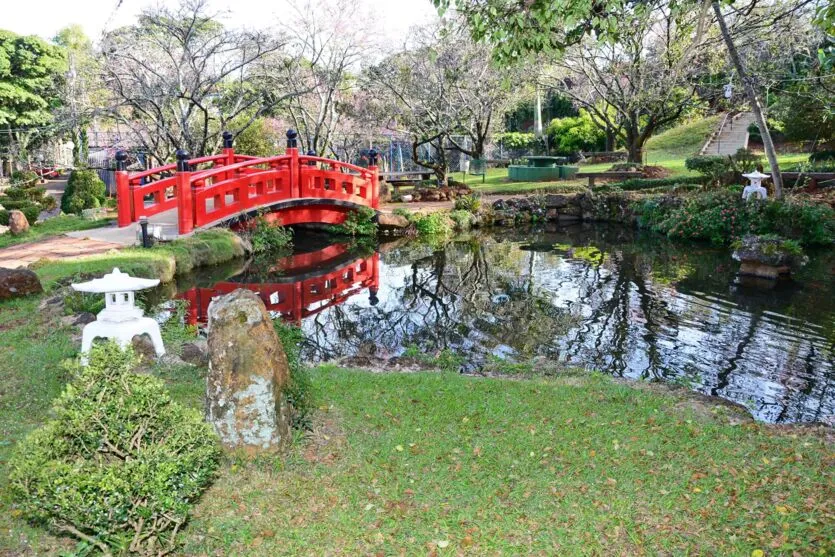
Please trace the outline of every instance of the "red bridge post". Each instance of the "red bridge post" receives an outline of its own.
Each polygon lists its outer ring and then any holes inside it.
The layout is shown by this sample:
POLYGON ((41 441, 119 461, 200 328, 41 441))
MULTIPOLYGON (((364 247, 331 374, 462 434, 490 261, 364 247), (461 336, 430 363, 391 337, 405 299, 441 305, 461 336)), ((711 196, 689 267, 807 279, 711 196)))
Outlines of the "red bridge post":
POLYGON ((377 163, 378 163, 378 153, 374 148, 369 153, 369 163, 368 170, 372 173, 370 191, 371 201, 371 208, 375 209, 375 210, 379 208, 379 175, 377 163))
POLYGON ((233 145, 233 134, 227 130, 222 133, 223 143, 223 152, 226 157, 225 165, 231 165, 235 163, 235 153, 233 145))
POLYGON ((297 132, 291 128, 286 132, 287 144, 286 154, 290 157, 290 188, 293 193, 293 197, 302 197, 299 162, 297 143, 297 132))
POLYGON ((132 200, 132 196, 130 191, 129 178, 127 171, 127 153, 122 150, 116 152, 116 169, 115 173, 117 208, 117 223, 119 227, 127 226, 133 221, 132 200))
POLYGON ((177 188, 178 210, 178 226, 180 235, 188 234, 192 232, 194 227, 194 215, 193 200, 191 182, 191 169, 188 163, 189 154, 185 151, 181 149, 176 151, 177 165, 177 188))

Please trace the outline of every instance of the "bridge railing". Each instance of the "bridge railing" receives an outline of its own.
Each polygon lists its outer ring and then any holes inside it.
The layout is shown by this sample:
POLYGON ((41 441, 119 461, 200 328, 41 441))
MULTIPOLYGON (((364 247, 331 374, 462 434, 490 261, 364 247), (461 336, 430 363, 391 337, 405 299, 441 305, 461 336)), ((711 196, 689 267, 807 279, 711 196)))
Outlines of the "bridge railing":
MULTIPOLYGON (((177 162, 130 175, 125 169, 127 155, 123 152, 117 153, 117 189, 118 223, 121 227, 168 210, 177 209, 179 234, 188 234, 196 228, 211 226, 240 214, 290 199, 320 199, 326 203, 343 202, 376 209, 379 205, 379 180, 374 151, 368 168, 316 156, 312 153, 300 156, 296 145, 296 133, 291 129, 287 134, 287 151, 284 156, 258 157, 234 153, 231 133, 224 132, 224 148, 221 154, 191 159, 182 151, 177 151, 177 162)), ((317 211, 306 211, 310 215, 316 215, 317 211)))

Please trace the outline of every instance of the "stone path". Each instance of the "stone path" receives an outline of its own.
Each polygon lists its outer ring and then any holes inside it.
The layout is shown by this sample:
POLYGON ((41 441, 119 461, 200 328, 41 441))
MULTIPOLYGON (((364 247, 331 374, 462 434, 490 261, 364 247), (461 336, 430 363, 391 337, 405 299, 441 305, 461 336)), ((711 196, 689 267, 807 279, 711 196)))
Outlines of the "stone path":
POLYGON ((124 247, 120 244, 95 240, 74 238, 66 236, 59 236, 39 241, 11 246, 0 250, 0 267, 9 268, 25 267, 34 262, 43 259, 63 260, 92 255, 105 253, 113 249, 124 247))
POLYGON ((723 128, 719 136, 713 139, 705 151, 705 155, 733 155, 741 148, 747 148, 748 144, 749 135, 747 130, 750 124, 754 122, 754 117, 752 113, 743 113, 734 120, 729 119, 723 128))

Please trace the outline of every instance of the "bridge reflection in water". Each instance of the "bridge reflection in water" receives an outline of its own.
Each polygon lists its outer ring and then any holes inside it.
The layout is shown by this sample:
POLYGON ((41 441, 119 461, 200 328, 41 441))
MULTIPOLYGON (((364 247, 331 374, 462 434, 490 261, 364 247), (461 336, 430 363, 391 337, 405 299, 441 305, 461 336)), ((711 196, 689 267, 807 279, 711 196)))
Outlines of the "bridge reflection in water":
POLYGON ((269 282, 247 282, 247 275, 242 275, 240 281, 230 280, 218 282, 210 287, 195 287, 180 293, 177 297, 188 301, 186 319, 189 325, 206 325, 208 318, 208 307, 212 299, 242 288, 256 292, 273 316, 298 324, 305 318, 342 303, 349 298, 368 289, 370 305, 375 305, 379 283, 379 253, 359 258, 346 244, 335 244, 316 251, 291 255, 279 259, 268 270, 269 282))

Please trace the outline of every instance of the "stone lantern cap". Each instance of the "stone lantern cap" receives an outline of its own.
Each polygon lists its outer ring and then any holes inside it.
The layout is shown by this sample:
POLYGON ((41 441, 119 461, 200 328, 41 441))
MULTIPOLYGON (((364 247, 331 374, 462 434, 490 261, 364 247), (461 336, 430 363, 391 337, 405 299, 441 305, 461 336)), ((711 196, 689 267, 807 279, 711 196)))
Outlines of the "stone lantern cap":
POLYGON ((762 173, 755 169, 752 173, 743 174, 742 176, 751 180, 761 180, 765 178, 769 178, 770 175, 762 173))
POLYGON ((122 273, 118 268, 114 268, 112 272, 102 277, 85 282, 71 285, 73 289, 80 292, 97 293, 130 292, 152 288, 159 284, 159 279, 148 279, 133 277, 125 273, 122 273))

